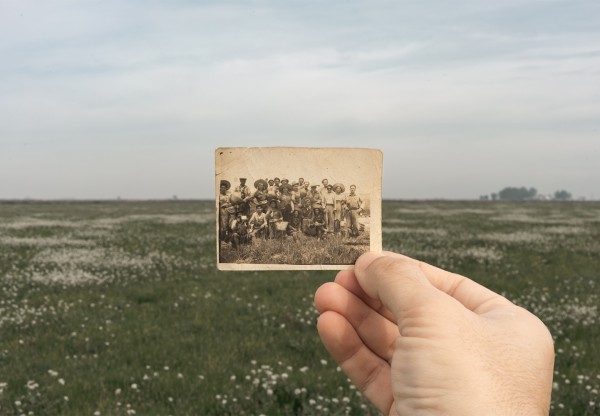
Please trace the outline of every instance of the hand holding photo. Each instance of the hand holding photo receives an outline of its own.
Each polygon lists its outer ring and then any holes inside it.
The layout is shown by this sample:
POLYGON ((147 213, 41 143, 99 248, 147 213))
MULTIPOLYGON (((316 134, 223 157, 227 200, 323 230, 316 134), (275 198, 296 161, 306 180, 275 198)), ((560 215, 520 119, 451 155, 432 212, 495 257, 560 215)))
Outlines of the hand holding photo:
POLYGON ((382 152, 374 149, 340 148, 306 148, 273 147, 269 148, 218 148, 215 154, 216 171, 215 178, 217 222, 217 261, 219 270, 350 269, 358 257, 368 251, 381 252, 381 200, 382 152))

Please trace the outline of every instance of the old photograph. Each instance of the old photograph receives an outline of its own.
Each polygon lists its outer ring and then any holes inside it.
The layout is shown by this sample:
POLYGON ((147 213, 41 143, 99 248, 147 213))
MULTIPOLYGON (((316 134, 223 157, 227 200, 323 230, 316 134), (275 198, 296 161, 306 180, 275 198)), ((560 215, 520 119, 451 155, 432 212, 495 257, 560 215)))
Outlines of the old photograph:
POLYGON ((381 251, 381 192, 382 154, 380 150, 355 148, 301 148, 281 147, 257 148, 218 148, 215 154, 217 258, 219 270, 343 269, 351 267, 360 255, 368 251, 381 251))

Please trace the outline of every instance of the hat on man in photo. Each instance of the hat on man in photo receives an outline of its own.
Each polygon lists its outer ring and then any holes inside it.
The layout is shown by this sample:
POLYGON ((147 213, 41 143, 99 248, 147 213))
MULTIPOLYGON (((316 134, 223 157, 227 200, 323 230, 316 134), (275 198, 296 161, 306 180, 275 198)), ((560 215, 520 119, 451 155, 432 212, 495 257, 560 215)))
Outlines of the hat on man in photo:
POLYGON ((340 186, 342 194, 344 191, 345 193, 345 187, 344 185, 340 183, 337 183, 333 185, 334 191, 338 186, 339 188, 340 186))
POLYGON ((283 183, 279 188, 279 190, 282 194, 285 188, 286 189, 289 191, 293 190, 292 189, 292 186, 287 183, 283 183))
POLYGON ((242 183, 246 182, 247 178, 241 178, 239 179, 241 183, 242 183))
POLYGON ((220 187, 223 186, 225 186, 226 190, 229 190, 231 186, 230 182, 226 180, 221 180, 220 183, 220 187))
POLYGON ((268 185, 267 181, 263 179, 259 179, 254 182, 254 187, 258 189, 258 185, 262 183, 264 187, 264 189, 267 189, 268 185))

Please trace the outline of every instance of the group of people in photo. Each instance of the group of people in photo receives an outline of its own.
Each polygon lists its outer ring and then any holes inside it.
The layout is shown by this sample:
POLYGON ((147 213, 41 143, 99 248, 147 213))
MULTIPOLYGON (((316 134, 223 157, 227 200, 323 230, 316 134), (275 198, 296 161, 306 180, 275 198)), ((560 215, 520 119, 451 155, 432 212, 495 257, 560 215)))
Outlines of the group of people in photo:
POLYGON ((252 190, 247 183, 247 178, 239 178, 239 184, 232 189, 232 184, 226 180, 220 180, 219 205, 219 241, 231 242, 234 247, 249 243, 254 238, 274 239, 289 236, 296 238, 302 235, 312 236, 321 239, 334 234, 358 236, 360 232, 359 218, 363 210, 363 202, 356 192, 356 185, 351 184, 347 192, 344 184, 338 183, 330 184, 326 177, 320 184, 312 184, 303 177, 292 183, 287 179, 275 177, 271 179, 258 179, 254 181, 252 190))

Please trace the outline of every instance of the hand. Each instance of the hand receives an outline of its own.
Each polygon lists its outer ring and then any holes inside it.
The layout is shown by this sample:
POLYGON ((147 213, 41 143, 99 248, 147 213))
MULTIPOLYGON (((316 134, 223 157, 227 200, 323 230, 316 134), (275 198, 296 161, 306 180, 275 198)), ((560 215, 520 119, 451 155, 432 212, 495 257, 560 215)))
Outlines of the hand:
POLYGON ((351 380, 382 413, 392 415, 434 414, 447 415, 547 415, 549 411, 554 357, 552 337, 543 323, 531 313, 469 279, 395 253, 366 253, 358 259, 353 270, 340 271, 335 280, 320 287, 315 296, 315 304, 321 315, 318 322, 318 331, 325 346, 351 380))

